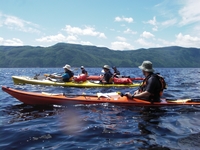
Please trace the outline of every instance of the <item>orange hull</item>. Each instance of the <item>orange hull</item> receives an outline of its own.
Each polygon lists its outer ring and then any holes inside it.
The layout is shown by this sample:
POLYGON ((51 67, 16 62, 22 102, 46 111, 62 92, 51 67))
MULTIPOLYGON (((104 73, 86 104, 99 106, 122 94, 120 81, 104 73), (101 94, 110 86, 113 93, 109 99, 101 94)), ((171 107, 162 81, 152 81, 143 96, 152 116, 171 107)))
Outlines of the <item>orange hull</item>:
POLYGON ((113 97, 105 97, 89 96, 85 95, 79 96, 65 96, 61 94, 54 94, 49 93, 45 94, 43 93, 29 92, 18 90, 3 86, 2 89, 2 90, 6 92, 15 98, 22 102, 26 104, 35 105, 50 105, 54 104, 58 105, 75 104, 89 104, 108 103, 120 105, 135 106, 164 106, 183 105, 200 105, 200 102, 185 101, 173 102, 169 102, 165 100, 162 100, 162 102, 156 102, 152 104, 150 102, 138 99, 130 100, 126 98, 128 97, 121 97, 120 95, 113 97))

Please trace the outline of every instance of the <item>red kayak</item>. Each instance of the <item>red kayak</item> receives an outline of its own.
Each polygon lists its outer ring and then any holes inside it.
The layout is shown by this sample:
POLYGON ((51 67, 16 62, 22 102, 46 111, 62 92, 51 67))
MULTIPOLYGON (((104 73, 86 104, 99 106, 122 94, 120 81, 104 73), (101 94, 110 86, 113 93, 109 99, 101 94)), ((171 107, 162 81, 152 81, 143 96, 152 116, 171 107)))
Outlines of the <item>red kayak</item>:
POLYGON ((43 92, 39 93, 35 92, 30 92, 18 90, 3 86, 2 90, 6 92, 23 103, 33 105, 50 105, 54 104, 58 105, 75 104, 90 104, 107 103, 130 106, 163 106, 184 105, 200 105, 200 102, 195 102, 191 99, 184 99, 168 100, 164 99, 160 102, 154 102, 153 104, 147 101, 139 99, 135 99, 131 100, 129 98, 128 100, 126 96, 121 97, 118 93, 115 92, 111 93, 98 93, 94 96, 90 95, 84 95, 86 94, 74 96, 76 95, 68 95, 68 96, 61 93, 47 93, 43 92))

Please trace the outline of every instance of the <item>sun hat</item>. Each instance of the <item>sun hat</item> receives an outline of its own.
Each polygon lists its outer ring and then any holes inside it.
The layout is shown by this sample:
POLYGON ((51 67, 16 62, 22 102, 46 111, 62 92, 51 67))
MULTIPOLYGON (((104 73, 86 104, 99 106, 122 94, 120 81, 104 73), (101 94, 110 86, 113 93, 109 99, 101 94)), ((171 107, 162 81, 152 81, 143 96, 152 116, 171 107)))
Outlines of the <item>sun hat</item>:
POLYGON ((110 70, 109 69, 111 68, 107 65, 105 65, 101 68, 106 69, 110 70))
POLYGON ((67 69, 71 71, 71 66, 67 64, 63 67, 63 68, 67 69))
POLYGON ((83 67, 85 66, 81 66, 81 69, 85 68, 83 67))
POLYGON ((154 72, 154 69, 152 67, 152 62, 148 61, 143 61, 142 65, 141 66, 137 66, 142 70, 148 72, 154 72))

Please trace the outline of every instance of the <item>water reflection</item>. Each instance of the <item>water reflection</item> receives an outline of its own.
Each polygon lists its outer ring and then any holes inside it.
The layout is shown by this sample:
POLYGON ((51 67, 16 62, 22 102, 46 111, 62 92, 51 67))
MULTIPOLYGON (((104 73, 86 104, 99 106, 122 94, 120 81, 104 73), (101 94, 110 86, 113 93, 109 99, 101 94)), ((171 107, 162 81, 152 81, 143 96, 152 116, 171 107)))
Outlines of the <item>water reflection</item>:
POLYGON ((10 107, 9 107, 3 112, 6 114, 10 116, 7 121, 7 123, 11 124, 17 122, 21 122, 35 119, 42 118, 49 116, 51 116, 57 114, 59 111, 59 109, 57 109, 54 107, 49 105, 41 106, 40 105, 36 106, 28 105, 24 104, 20 104, 18 105, 14 105, 10 107))
POLYGON ((143 134, 151 134, 151 131, 147 128, 152 127, 154 126, 155 128, 159 123, 159 117, 163 114, 161 114, 162 112, 164 115, 164 111, 161 111, 161 109, 157 107, 146 107, 144 108, 140 111, 141 117, 142 120, 138 123, 138 127, 140 130, 142 135, 143 134))

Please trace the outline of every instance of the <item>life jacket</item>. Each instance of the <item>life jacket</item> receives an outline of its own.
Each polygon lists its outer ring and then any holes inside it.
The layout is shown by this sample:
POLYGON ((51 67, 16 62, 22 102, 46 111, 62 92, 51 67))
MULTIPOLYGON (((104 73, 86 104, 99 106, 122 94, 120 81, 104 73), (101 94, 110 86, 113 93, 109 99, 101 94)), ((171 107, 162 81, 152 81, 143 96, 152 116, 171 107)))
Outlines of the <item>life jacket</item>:
POLYGON ((114 77, 118 77, 120 74, 120 73, 116 68, 114 71, 114 77))
POLYGON ((69 73, 70 78, 74 76, 74 73, 71 71, 67 72, 69 73))
POLYGON ((74 81, 77 82, 83 82, 87 80, 87 75, 86 74, 82 74, 76 77, 74 77, 74 81))
POLYGON ((88 77, 88 73, 84 68, 82 71, 82 74, 86 74, 88 77))
POLYGON ((164 89, 167 89, 167 85, 164 79, 164 77, 163 77, 158 73, 155 74, 152 74, 146 77, 143 81, 140 87, 139 88, 139 92, 143 92, 144 91, 144 87, 147 85, 148 79, 152 76, 154 76, 159 80, 161 87, 162 88, 158 89, 160 91, 157 91, 161 97, 163 94, 164 89))
POLYGON ((68 73, 69 77, 68 79, 63 79, 64 82, 67 82, 72 81, 74 74, 72 71, 67 70, 66 73, 68 73))
POLYGON ((110 70, 104 74, 104 80, 108 83, 112 83, 113 81, 113 75, 110 71, 110 70))
POLYGON ((165 81, 163 76, 162 76, 158 73, 156 73, 157 77, 160 82, 161 86, 160 92, 160 96, 164 95, 163 94, 164 89, 167 89, 167 85, 165 81))

